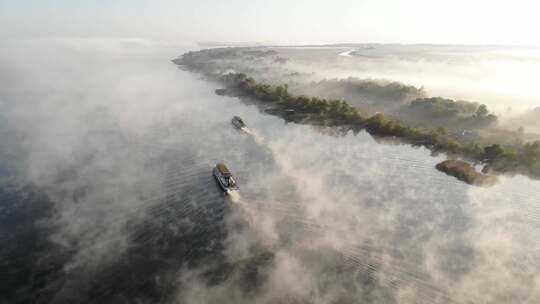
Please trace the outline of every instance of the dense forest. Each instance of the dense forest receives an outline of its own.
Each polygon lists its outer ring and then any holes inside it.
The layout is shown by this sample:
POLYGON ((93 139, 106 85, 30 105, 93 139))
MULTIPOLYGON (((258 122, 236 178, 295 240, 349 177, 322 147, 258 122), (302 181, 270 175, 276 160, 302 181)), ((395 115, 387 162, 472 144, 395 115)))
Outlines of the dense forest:
POLYGON ((414 126, 438 127, 443 126, 454 132, 461 133, 465 130, 472 131, 481 129, 496 125, 498 118, 489 112, 486 106, 476 102, 449 99, 440 97, 427 97, 424 89, 397 82, 349 77, 344 79, 323 80, 302 85, 294 84, 292 91, 305 95, 317 96, 329 99, 347 99, 351 105, 359 107, 366 113, 384 112, 414 126))

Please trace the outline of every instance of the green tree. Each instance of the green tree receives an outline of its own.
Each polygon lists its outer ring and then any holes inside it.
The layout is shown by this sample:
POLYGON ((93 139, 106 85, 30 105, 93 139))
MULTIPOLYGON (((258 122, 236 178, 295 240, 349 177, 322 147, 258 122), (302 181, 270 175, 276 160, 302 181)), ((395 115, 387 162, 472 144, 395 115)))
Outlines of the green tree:
POLYGON ((476 112, 476 116, 479 117, 486 117, 489 113, 486 105, 483 104, 479 106, 476 112))
POLYGON ((487 160, 494 160, 500 158, 505 152, 504 148, 499 144, 494 144, 484 148, 484 155, 487 160))

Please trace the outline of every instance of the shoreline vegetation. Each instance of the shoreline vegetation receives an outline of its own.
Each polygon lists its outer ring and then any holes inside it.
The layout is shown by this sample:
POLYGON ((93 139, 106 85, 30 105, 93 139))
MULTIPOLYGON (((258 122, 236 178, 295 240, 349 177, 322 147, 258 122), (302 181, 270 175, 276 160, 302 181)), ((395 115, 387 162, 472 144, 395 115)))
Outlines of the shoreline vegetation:
MULTIPOLYGON (((373 115, 367 115, 357 106, 352 106, 344 99, 330 99, 290 94, 288 84, 275 85, 260 83, 245 74, 233 72, 225 73, 217 73, 207 66, 207 63, 192 59, 194 52, 190 52, 173 62, 190 70, 198 72, 223 84, 224 88, 215 90, 216 94, 241 98, 256 103, 268 114, 279 116, 288 121, 298 123, 322 126, 343 127, 354 132, 364 130, 376 138, 391 138, 415 146, 422 146, 435 153, 447 153, 450 158, 458 157, 471 162, 484 165, 483 173, 496 174, 521 174, 533 179, 540 179, 540 142, 505 144, 461 139, 445 127, 424 126, 412 125, 401 120, 380 112, 373 115)), ((468 183, 476 185, 492 185, 494 179, 486 175, 476 172, 474 168, 462 161, 451 161, 438 164, 438 169, 468 183)), ((484 105, 480 105, 470 120, 476 119, 482 123, 496 119, 484 105)), ((440 102, 441 98, 424 99, 413 101, 414 107, 423 106, 431 106, 429 101, 440 102)), ((447 104, 452 105, 450 100, 443 100, 447 104)))

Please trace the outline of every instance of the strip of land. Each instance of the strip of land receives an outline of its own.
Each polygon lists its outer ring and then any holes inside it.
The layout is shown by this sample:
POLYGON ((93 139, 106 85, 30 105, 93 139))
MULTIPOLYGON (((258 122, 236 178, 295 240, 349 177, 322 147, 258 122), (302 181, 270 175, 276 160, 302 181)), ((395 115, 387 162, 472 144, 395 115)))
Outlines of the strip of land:
MULTIPOLYGON (((287 84, 276 85, 259 82, 245 74, 232 72, 226 73, 212 69, 212 63, 192 59, 197 55, 191 52, 183 57, 188 59, 174 61, 193 71, 199 72, 223 84, 224 88, 216 90, 216 94, 238 97, 243 101, 253 103, 257 105, 268 114, 279 116, 288 121, 305 124, 339 127, 357 132, 363 129, 374 137, 396 139, 415 146, 423 146, 435 153, 443 152, 452 157, 457 157, 475 163, 484 165, 484 173, 495 174, 521 174, 534 179, 540 179, 540 141, 525 143, 517 142, 512 145, 494 142, 477 141, 461 138, 450 132, 444 127, 425 126, 409 123, 383 113, 367 114, 359 108, 342 99, 330 99, 291 94, 287 84)), ((485 107, 478 106, 475 115, 467 119, 471 121, 484 123, 494 120, 493 115, 489 114, 485 107)), ((453 176, 472 176, 469 166, 452 166, 453 176)), ((440 101, 426 98, 413 101, 413 106, 424 108, 440 101)), ((476 175, 477 179, 459 178, 473 184, 488 184, 479 181, 484 179, 484 175, 476 175)), ((453 101, 444 100, 447 104, 453 101)))

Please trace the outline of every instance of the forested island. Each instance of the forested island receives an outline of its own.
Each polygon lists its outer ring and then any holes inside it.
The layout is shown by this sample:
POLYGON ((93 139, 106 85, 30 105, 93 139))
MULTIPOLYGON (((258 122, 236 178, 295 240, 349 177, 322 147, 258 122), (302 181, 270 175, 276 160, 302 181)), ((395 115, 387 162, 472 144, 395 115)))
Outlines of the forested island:
MULTIPOLYGON (((366 110, 343 99, 311 97, 289 93, 289 84, 275 84, 259 82, 246 74, 232 71, 226 72, 223 67, 217 63, 215 59, 224 60, 219 50, 204 50, 200 52, 191 52, 174 61, 191 70, 200 72, 224 85, 223 89, 216 90, 216 94, 234 96, 258 105, 267 113, 280 116, 286 120, 298 123, 327 126, 339 126, 356 132, 363 130, 376 137, 397 139, 405 143, 428 148, 434 153, 444 152, 451 156, 459 157, 475 163, 483 164, 485 173, 522 174, 535 179, 540 179, 540 141, 523 143, 519 141, 511 142, 487 142, 481 138, 465 136, 465 129, 479 129, 496 123, 497 117, 489 112, 485 105, 436 97, 429 98, 409 87, 405 87, 409 95, 413 95, 414 99, 409 102, 404 102, 398 106, 400 115, 396 115, 395 109, 389 114, 378 112, 373 113, 373 109, 366 110)), ((273 51, 251 50, 248 54, 250 60, 260 60, 260 58, 272 58, 276 55, 273 51)), ((454 166, 453 170, 469 171, 467 166, 454 166)), ((226 56, 246 56, 226 50, 226 56)), ((460 179, 473 184, 480 184, 466 178, 460 179)), ((231 70, 235 67, 225 65, 231 70)))
POLYGON ((489 186, 494 185, 497 181, 497 177, 480 173, 476 171, 476 169, 466 162, 461 160, 446 160, 436 165, 436 169, 449 175, 455 177, 460 180, 472 185, 483 186, 489 186))

